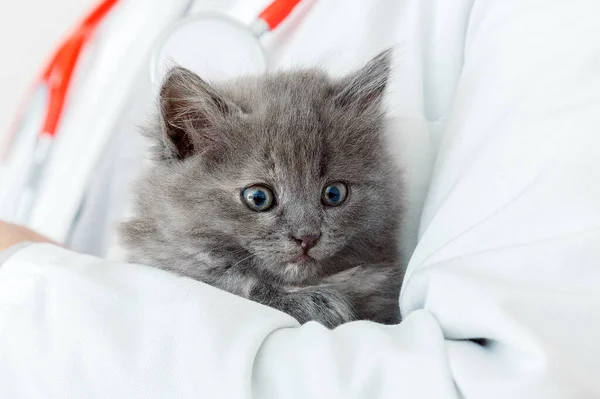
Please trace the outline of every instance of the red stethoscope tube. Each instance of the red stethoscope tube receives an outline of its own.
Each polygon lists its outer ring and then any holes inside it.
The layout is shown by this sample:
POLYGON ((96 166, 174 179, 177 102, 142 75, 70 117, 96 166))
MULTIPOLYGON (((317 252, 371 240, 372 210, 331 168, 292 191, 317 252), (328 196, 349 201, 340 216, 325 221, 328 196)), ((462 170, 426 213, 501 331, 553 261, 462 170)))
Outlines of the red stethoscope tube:
POLYGON ((270 30, 274 30, 291 12, 294 8, 301 0, 275 0, 261 12, 258 17, 259 19, 264 21, 267 25, 270 30))
POLYGON ((62 44, 52 57, 49 63, 43 72, 40 83, 46 85, 48 92, 48 104, 46 114, 41 133, 43 135, 54 136, 63 111, 67 93, 72 79, 73 73, 82 49, 89 40, 98 25, 104 18, 119 0, 105 0, 98 5, 79 25, 67 39, 62 44))

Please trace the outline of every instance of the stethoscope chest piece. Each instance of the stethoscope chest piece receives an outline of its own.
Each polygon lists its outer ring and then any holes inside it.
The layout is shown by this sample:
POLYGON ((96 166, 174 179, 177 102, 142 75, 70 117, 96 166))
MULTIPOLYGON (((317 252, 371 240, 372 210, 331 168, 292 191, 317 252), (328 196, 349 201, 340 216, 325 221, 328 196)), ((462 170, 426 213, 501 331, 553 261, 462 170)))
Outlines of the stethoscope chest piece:
POLYGON ((176 65, 184 67, 194 72, 206 80, 223 80, 246 75, 259 74, 265 71, 267 66, 266 59, 258 37, 252 29, 230 18, 217 14, 210 14, 206 13, 190 16, 178 22, 164 32, 153 51, 150 66, 151 79, 154 87, 160 86, 168 70, 176 65))

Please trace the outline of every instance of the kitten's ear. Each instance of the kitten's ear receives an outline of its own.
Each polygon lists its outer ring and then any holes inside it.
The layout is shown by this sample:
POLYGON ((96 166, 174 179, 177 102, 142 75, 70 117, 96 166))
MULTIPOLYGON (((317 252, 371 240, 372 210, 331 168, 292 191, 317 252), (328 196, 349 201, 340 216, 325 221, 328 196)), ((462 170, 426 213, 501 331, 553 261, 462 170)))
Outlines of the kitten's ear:
POLYGON ((163 137, 161 138, 165 147, 165 157, 184 159, 209 147, 223 138, 218 136, 218 129, 213 128, 226 116, 240 111, 236 105, 230 102, 221 94, 193 72, 181 67, 174 67, 167 75, 160 90, 159 101, 160 113, 163 137))
POLYGON ((336 84, 336 94, 334 98, 335 106, 339 108, 346 108, 353 109, 359 112, 363 112, 370 109, 378 109, 389 77, 391 60, 391 50, 389 49, 382 52, 367 63, 364 67, 343 79, 336 84))

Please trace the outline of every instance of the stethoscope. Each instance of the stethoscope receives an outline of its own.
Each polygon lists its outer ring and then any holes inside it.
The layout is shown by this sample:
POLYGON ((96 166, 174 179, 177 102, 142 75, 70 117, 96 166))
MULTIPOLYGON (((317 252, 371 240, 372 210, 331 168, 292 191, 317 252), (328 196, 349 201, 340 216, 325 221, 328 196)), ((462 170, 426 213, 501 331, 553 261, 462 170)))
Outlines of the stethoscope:
MULTIPOLYGON (((202 13, 190 16, 174 23, 161 36, 150 56, 150 77, 155 87, 159 85, 169 66, 179 64, 204 76, 223 78, 249 73, 260 73, 266 69, 266 58, 260 42, 261 36, 277 27, 291 12, 301 0, 275 0, 266 7, 250 25, 245 25, 223 15, 214 13, 202 13)), ((21 136, 26 136, 37 130, 31 165, 13 222, 26 224, 36 200, 42 174, 49 157, 65 107, 66 99, 73 80, 73 75, 83 49, 92 38, 99 25, 120 0, 104 0, 90 12, 56 51, 40 77, 11 142, 4 152, 0 152, 0 161, 6 158, 21 136)))

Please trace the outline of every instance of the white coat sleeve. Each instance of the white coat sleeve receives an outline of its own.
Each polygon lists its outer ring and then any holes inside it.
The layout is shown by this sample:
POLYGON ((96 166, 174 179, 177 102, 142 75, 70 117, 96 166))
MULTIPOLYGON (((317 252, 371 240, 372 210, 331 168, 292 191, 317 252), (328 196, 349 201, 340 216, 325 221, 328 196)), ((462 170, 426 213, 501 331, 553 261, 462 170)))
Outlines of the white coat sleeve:
POLYGON ((431 397, 452 398, 455 391, 446 356, 446 344, 438 323, 427 311, 414 312, 401 326, 383 326, 366 322, 352 323, 332 331, 312 322, 301 327, 287 315, 186 278, 181 278, 160 270, 134 265, 113 263, 75 253, 47 244, 34 244, 20 251, 0 268, 0 397, 15 398, 198 398, 269 398, 396 397, 399 392, 421 392, 431 397))

